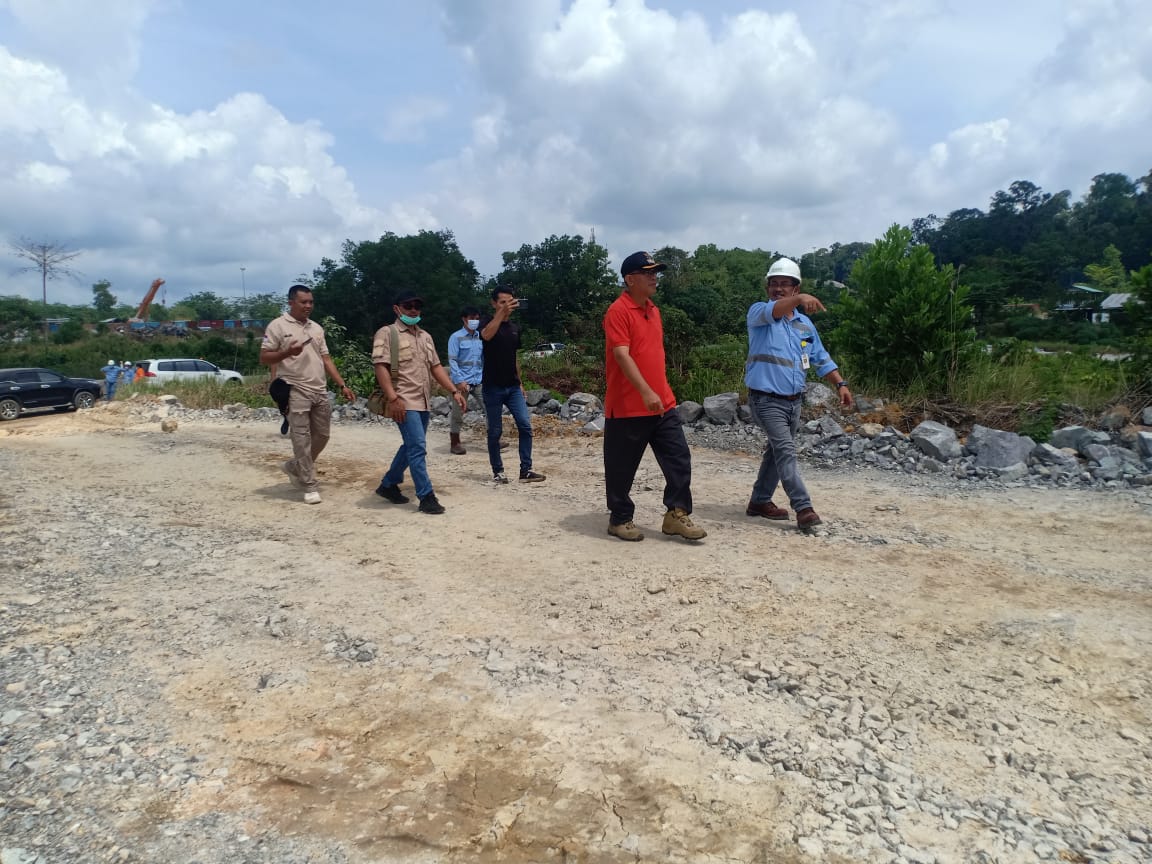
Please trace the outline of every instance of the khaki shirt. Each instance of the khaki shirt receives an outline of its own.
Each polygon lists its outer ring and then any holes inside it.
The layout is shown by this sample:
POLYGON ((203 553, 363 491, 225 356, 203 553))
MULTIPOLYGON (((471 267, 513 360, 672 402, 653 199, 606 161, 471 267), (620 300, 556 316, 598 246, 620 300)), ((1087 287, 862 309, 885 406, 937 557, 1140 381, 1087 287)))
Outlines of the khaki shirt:
POLYGON ((281 351, 311 338, 312 342, 306 346, 299 356, 288 356, 276 363, 278 375, 295 388, 314 393, 325 392, 327 375, 322 358, 329 355, 322 326, 309 319, 302 323, 287 313, 267 324, 261 345, 262 350, 281 351))
POLYGON ((372 361, 374 365, 391 365, 390 328, 395 325, 398 329, 398 376, 393 385, 406 410, 429 411, 433 383, 432 368, 441 365, 432 337, 425 331, 414 325, 410 326, 398 321, 393 325, 388 325, 379 329, 373 338, 372 361))

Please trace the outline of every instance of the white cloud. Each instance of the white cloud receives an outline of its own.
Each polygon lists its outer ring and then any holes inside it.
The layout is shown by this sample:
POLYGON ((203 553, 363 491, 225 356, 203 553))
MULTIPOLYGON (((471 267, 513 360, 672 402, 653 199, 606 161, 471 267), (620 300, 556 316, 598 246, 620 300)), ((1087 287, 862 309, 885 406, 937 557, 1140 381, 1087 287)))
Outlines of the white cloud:
POLYGON ((425 97, 413 97, 405 100, 390 111, 380 135, 385 142, 417 142, 427 138, 429 126, 449 114, 449 106, 444 100, 425 97))
MULTIPOLYGON (((234 294, 234 272, 245 263, 250 285, 280 291, 284 280, 317 265, 322 257, 335 254, 346 237, 378 236, 386 221, 383 213, 361 203, 347 173, 331 158, 332 137, 315 122, 292 123, 257 94, 240 93, 208 110, 184 114, 137 100, 115 112, 77 92, 61 70, 16 57, 0 47, 0 222, 14 235, 54 237, 86 251, 76 264, 91 279, 116 276, 144 263, 146 272, 165 274, 176 293, 204 290, 222 282, 221 293, 234 294)), ((58 288, 84 303, 88 298, 82 286, 61 284, 58 288)))
POLYGON ((596 231, 617 254, 671 242, 691 248, 703 242, 794 250, 879 236, 889 223, 962 206, 985 206, 991 193, 1017 179, 1082 188, 1099 171, 1137 171, 1152 124, 1149 85, 1152 62, 1152 6, 1132 0, 1070 1, 1063 32, 1043 18, 1044 3, 1010 5, 981 0, 962 5, 944 0, 810 3, 800 12, 745 11, 711 23, 693 12, 676 16, 636 0, 487 4, 443 0, 449 31, 464 49, 489 99, 467 148, 441 167, 445 191, 419 197, 422 205, 456 230, 465 248, 508 249, 553 233, 596 231), (926 93, 910 108, 906 92, 946 82, 937 111, 926 93))

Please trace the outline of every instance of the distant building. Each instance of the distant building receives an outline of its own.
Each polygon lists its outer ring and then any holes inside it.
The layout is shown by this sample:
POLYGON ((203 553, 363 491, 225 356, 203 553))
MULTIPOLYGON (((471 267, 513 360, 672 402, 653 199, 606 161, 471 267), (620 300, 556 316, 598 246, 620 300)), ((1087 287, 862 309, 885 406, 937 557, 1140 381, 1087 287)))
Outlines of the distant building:
POLYGON ((1110 294, 1100 302, 1099 309, 1092 317, 1093 323, 1107 323, 1115 318, 1121 318, 1124 314, 1124 307, 1130 301, 1134 300, 1139 301, 1132 292, 1110 294))
POLYGON ((1053 309, 1053 313, 1076 320, 1090 321, 1097 312, 1101 301, 1105 295, 1104 291, 1082 283, 1072 285, 1066 294, 1064 300, 1053 309))

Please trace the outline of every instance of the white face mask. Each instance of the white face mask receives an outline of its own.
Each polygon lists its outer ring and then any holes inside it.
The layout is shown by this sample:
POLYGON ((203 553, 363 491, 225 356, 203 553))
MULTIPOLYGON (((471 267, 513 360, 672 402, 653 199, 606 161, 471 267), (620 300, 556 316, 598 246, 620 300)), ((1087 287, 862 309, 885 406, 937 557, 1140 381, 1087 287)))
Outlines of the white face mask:
POLYGON ((466 328, 473 331, 477 329, 479 324, 479 319, 466 319, 466 328))

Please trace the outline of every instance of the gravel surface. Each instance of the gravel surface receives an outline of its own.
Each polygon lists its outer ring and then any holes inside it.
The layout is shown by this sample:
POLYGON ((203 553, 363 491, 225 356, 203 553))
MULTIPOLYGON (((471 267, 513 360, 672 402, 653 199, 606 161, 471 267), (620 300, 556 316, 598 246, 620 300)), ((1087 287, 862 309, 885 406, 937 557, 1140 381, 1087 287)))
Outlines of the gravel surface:
POLYGON ((92 861, 235 862, 991 862, 1152 860, 1152 662, 1152 503, 1148 487, 1062 486, 808 462, 808 480, 826 525, 813 535, 743 514, 757 462, 738 441, 695 447, 695 516, 710 535, 695 545, 659 535, 661 474, 648 457, 635 485, 645 543, 623 544, 605 534, 599 440, 545 424, 535 450, 546 484, 492 486, 480 433, 466 433, 469 456, 448 456, 445 430, 433 428, 429 469, 447 513, 434 518, 378 500, 371 491, 399 439, 390 423, 340 423, 320 463, 323 505, 306 507, 277 469, 290 447, 262 415, 123 403, 73 415, 23 418, 0 426, 0 863, 92 861))

